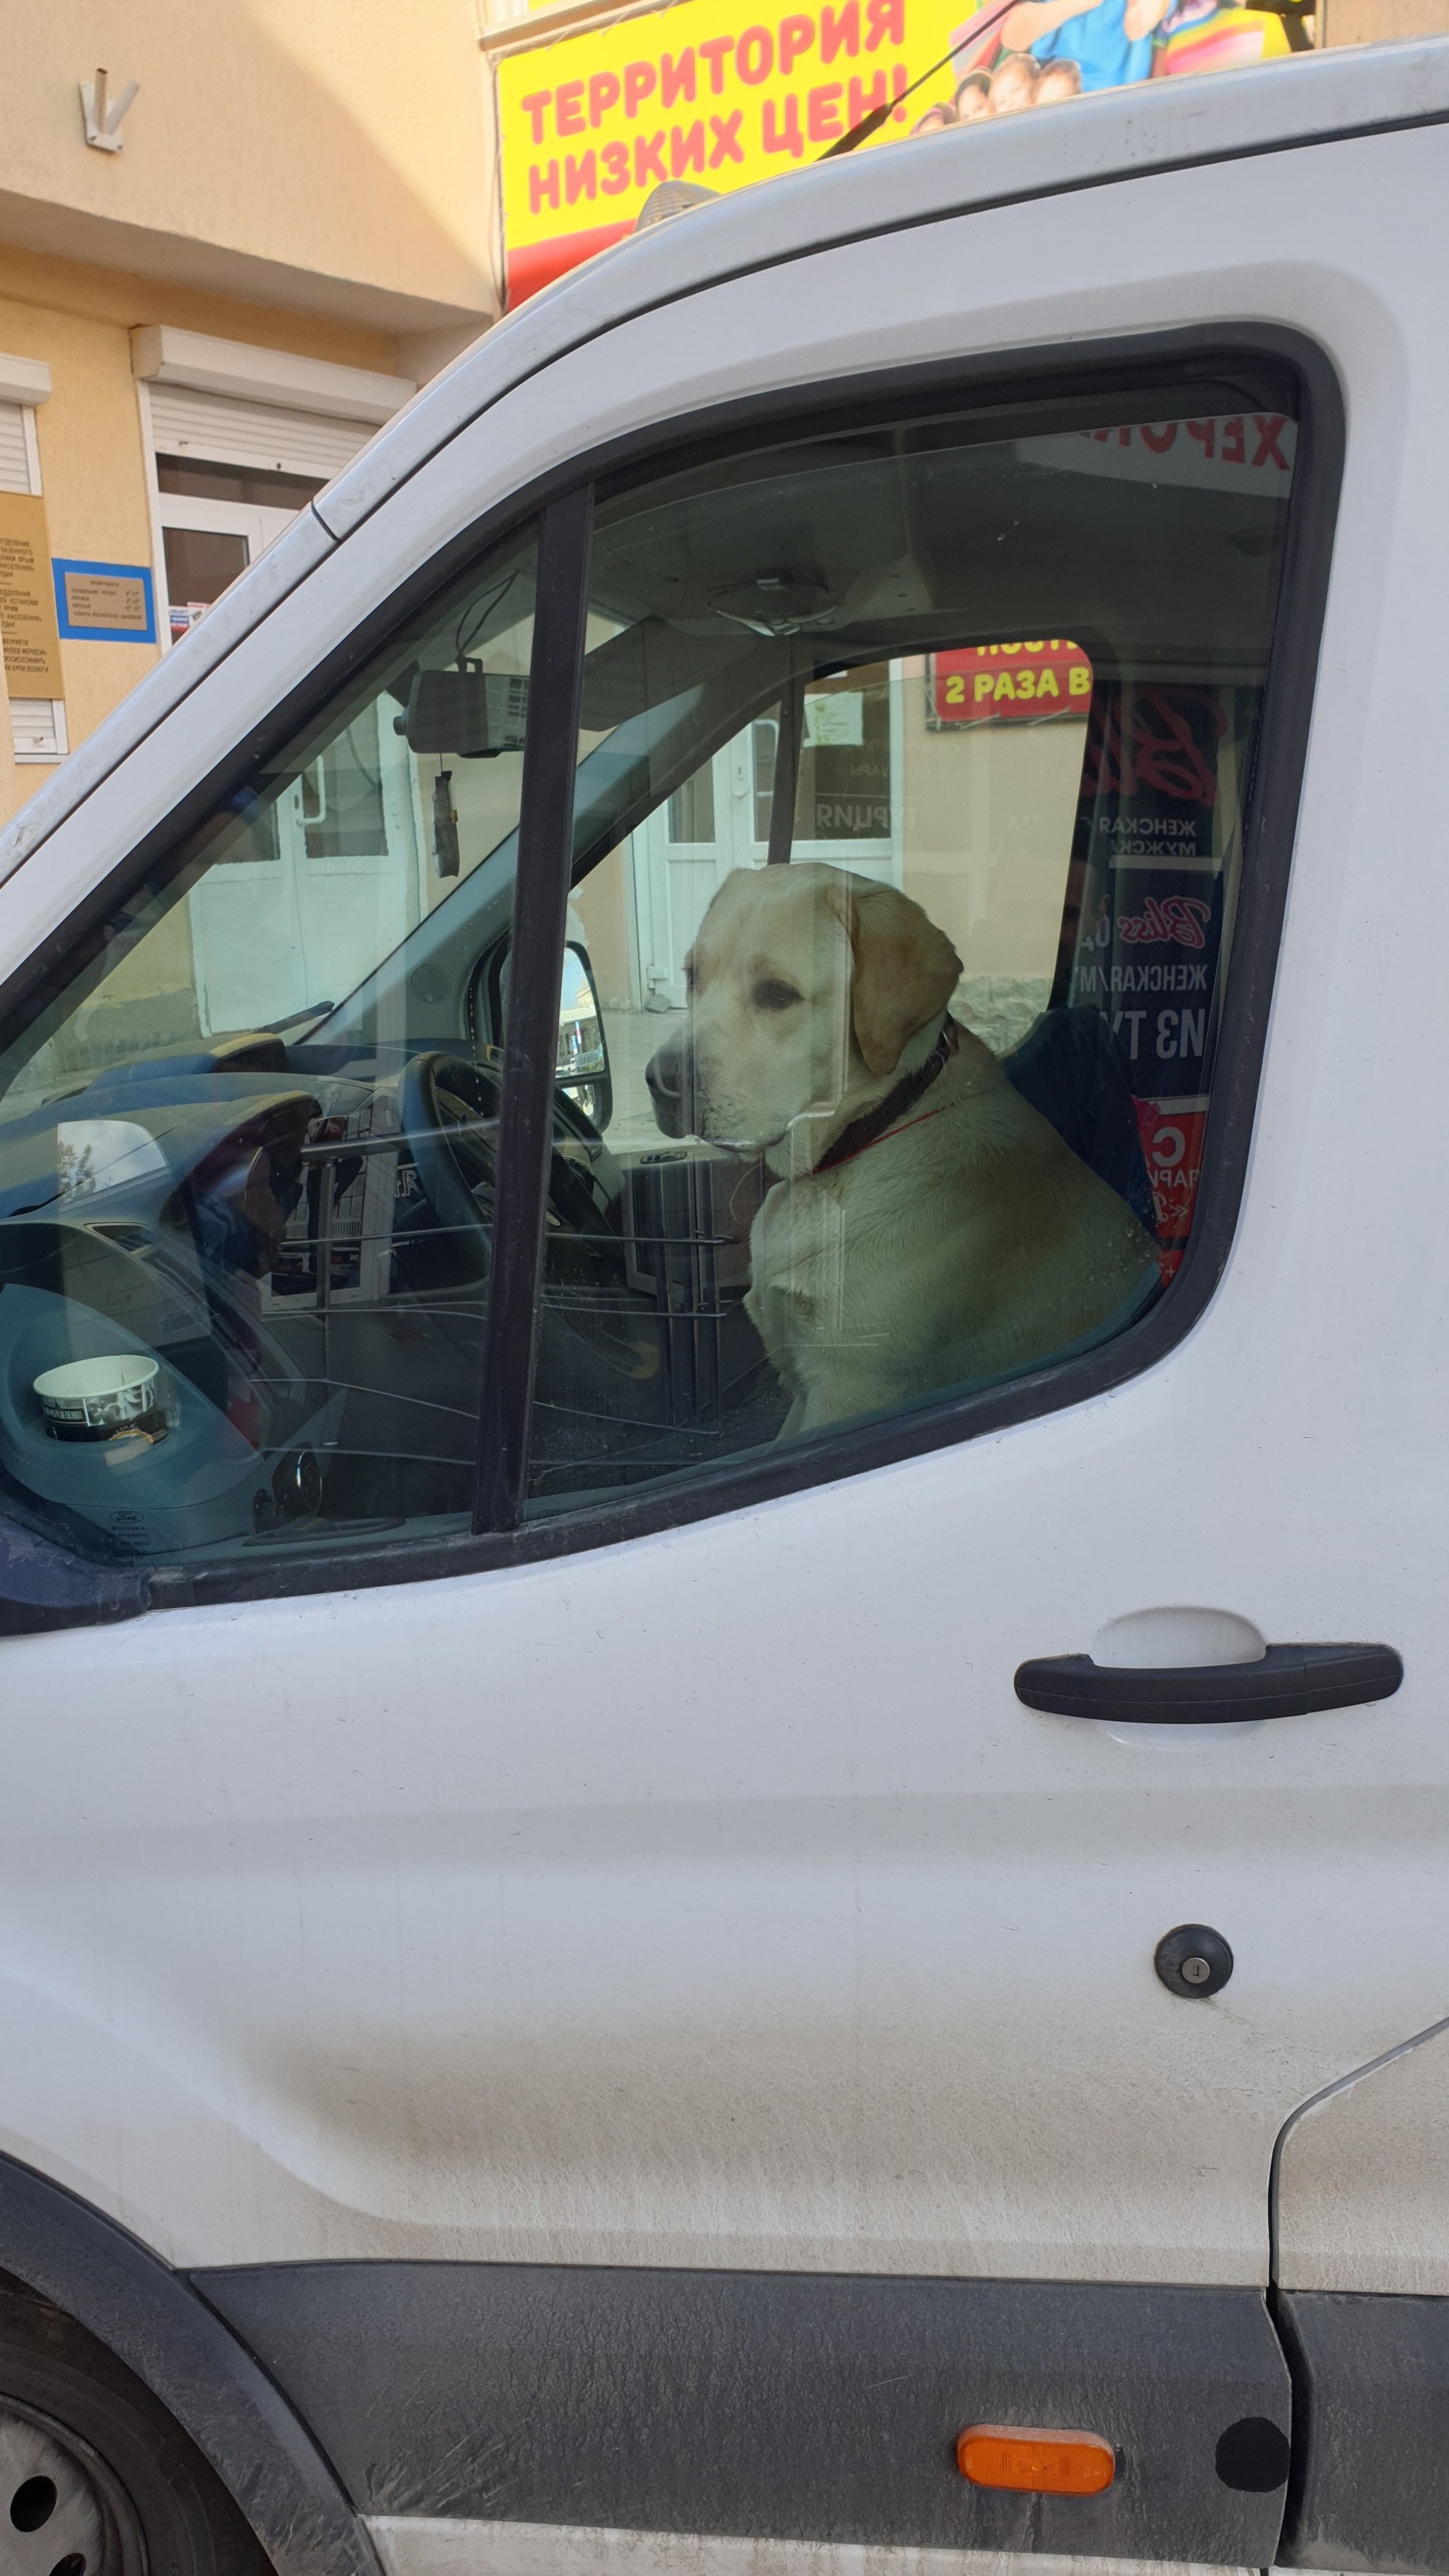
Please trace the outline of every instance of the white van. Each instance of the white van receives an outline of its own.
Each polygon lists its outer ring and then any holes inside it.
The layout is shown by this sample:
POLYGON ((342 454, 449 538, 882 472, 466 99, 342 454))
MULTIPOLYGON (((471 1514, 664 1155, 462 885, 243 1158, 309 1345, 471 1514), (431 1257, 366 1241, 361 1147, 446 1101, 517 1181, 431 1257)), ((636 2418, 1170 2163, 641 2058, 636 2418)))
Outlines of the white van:
POLYGON ((1439 776, 1449 563, 1449 42, 1154 85, 816 168, 657 226, 535 300, 442 378, 305 512, 0 839, 0 2576, 955 2576, 1016 2562, 1449 2571, 1449 1734, 1441 1666, 1449 1521, 1439 776))

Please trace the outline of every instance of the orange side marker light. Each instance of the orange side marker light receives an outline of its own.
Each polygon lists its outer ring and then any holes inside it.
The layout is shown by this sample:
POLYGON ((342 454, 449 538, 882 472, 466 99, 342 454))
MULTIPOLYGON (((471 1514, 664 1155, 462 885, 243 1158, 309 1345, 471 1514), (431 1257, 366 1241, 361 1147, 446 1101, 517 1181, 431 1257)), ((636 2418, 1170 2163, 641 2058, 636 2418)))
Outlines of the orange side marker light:
POLYGON ((961 2473, 971 2484, 985 2488, 1076 2496, 1099 2495, 1111 2485, 1115 2474, 1115 2454, 1112 2446, 1095 2434, 979 2424, 962 2430, 957 2443, 957 2462, 961 2473))

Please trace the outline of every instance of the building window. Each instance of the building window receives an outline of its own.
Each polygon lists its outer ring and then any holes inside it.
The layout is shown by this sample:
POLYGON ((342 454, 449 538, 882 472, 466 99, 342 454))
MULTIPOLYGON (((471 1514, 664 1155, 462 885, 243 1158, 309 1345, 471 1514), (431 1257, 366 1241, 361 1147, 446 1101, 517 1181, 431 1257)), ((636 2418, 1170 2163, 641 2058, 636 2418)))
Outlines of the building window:
MULTIPOLYGON (((9 702, 14 760, 21 765, 58 762, 69 749, 64 700, 11 696, 9 702)), ((34 404, 0 400, 0 489, 39 497, 42 489, 34 404)))

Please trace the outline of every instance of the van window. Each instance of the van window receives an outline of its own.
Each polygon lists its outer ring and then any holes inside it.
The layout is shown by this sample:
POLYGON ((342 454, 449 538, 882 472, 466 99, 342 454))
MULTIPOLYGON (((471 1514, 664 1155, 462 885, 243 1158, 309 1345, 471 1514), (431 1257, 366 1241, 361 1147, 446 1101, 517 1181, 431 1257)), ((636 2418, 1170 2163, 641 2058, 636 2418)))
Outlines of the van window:
POLYGON ((937 417, 734 456, 601 495, 595 517, 574 833, 574 905, 594 974, 617 1239, 587 1251, 556 1232, 547 1243, 530 1460, 535 1515, 1010 1380, 1127 1331, 1167 1290, 1190 1237, 1207 1125, 1296 442, 1285 411, 1226 408, 1221 394, 1159 415, 1020 431, 937 417))
MULTIPOLYGON (((96 1557, 266 1567, 470 1530, 475 1500, 534 1520, 766 1453, 837 1437, 1040 1371, 1127 1333, 1170 1289, 1192 1235, 1236 920, 1296 447, 1290 411, 1244 405, 1221 383, 1187 401, 890 420, 623 479, 593 495, 577 738, 537 736, 563 718, 587 500, 573 495, 535 652, 536 530, 496 543, 369 658, 81 935, 0 1036, 0 1509, 96 1557), (560 955, 551 900, 530 905, 519 973, 548 972, 558 1005, 540 1295, 527 1380, 512 1308, 499 1307, 490 1393, 511 1404, 506 1499, 477 1480, 519 841, 547 864, 541 814, 572 759, 571 883, 560 955)), ((533 1241, 521 1155, 500 1202, 533 1241)))
POLYGON ((535 539, 531 527, 494 551, 344 687, 116 907, 0 1062, 0 1495, 5 1510, 36 1514, 84 1552, 185 1563, 240 1551, 256 1564, 306 1544, 452 1531, 471 1522, 483 1329, 491 1264, 500 1031, 469 1019, 479 957, 505 949, 510 931, 535 588, 535 539))

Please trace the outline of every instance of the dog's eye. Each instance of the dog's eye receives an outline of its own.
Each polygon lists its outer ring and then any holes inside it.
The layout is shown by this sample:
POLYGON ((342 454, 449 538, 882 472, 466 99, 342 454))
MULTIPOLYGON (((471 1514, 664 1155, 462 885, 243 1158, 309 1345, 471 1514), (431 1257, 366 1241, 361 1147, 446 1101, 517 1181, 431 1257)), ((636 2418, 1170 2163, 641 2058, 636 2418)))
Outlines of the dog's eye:
POLYGON ((693 993, 697 987, 698 977, 697 969, 692 959, 686 959, 683 968, 683 983, 687 993, 693 993))
POLYGON ((783 1011, 799 1003, 803 997, 797 989, 782 980, 764 979, 754 986, 751 999, 755 1007, 769 1011, 783 1011))

